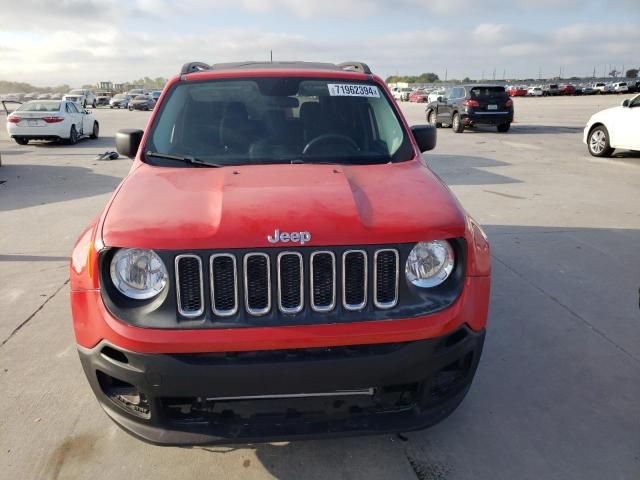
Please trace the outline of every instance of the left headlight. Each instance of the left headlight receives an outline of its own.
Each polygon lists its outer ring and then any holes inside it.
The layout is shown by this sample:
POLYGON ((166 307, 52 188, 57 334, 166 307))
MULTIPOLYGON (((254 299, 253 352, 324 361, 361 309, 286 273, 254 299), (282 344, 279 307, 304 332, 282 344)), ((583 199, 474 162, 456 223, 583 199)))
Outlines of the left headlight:
POLYGON ((455 258, 453 249, 450 243, 445 240, 437 240, 433 241, 420 242, 412 249, 407 260, 405 270, 407 280, 417 287, 426 288, 430 288, 435 287, 443 283, 450 275, 453 270, 455 263, 455 258))
POLYGON ((144 300, 152 298, 159 294, 166 286, 168 279, 168 273, 163 261, 154 251, 145 249, 121 249, 112 257, 110 268, 110 276, 115 287, 124 295, 133 299, 144 300))

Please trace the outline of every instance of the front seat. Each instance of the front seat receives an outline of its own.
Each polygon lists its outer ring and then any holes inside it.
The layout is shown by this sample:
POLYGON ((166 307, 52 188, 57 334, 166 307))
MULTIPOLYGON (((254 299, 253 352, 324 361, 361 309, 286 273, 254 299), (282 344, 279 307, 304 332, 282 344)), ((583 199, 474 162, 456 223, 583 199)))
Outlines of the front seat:
POLYGON ((245 104, 238 102, 230 102, 226 108, 220 124, 219 135, 221 145, 224 147, 225 151, 235 153, 247 153, 251 142, 250 133, 251 135, 251 124, 245 104))

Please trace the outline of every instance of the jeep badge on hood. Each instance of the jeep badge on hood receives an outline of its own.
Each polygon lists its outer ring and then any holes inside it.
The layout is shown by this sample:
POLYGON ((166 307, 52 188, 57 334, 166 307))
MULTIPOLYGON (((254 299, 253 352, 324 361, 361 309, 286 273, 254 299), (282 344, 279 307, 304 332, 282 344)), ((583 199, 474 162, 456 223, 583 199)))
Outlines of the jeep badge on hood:
POLYGON ((306 231, 296 232, 281 232, 276 228, 273 235, 268 235, 267 238, 269 242, 274 244, 280 242, 286 243, 291 242, 299 243, 303 245, 311 240, 311 236, 310 232, 306 231))

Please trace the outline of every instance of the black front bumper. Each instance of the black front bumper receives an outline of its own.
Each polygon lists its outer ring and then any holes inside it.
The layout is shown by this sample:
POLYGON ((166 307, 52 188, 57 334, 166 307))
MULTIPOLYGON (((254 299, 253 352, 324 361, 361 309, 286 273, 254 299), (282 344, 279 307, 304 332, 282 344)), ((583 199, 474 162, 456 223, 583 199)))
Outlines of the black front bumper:
POLYGON ((125 430, 148 442, 166 445, 185 445, 286 440, 290 439, 407 431, 425 428, 439 422, 453 412, 468 391, 479 361, 484 341, 485 330, 475 332, 465 326, 447 336, 412 342, 377 345, 269 351, 201 354, 143 354, 125 351, 104 342, 92 349, 79 348, 81 362, 94 392, 107 414, 125 430))

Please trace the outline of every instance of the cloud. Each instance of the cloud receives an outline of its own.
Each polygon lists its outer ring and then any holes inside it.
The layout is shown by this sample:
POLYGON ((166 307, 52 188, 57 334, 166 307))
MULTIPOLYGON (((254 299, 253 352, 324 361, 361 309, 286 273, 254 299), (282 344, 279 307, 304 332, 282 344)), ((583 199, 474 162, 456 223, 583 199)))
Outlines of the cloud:
MULTIPOLYGON (((636 61, 640 32, 631 12, 620 22, 600 20, 598 24, 568 24, 555 28, 530 22, 526 15, 556 1, 511 0, 508 15, 500 15, 505 6, 497 0, 342 0, 338 3, 325 0, 72 0, 21 0, 19 9, 9 0, 0 0, 3 21, 0 25, 0 79, 28 81, 38 85, 64 83, 79 85, 103 80, 124 81, 146 76, 169 76, 175 74, 184 62, 195 60, 214 62, 267 59, 269 50, 273 49, 276 59, 321 61, 364 60, 383 76, 396 73, 417 74, 433 70, 441 76, 448 70, 448 78, 477 77, 496 68, 501 73, 505 68, 510 76, 536 76, 540 65, 544 75, 556 75, 561 65, 567 74, 587 74, 596 66, 611 63, 619 66, 636 61), (223 28, 215 26, 224 22, 230 25, 223 28), (138 15, 146 21, 137 22, 138 15)), ((572 18, 578 0, 570 0, 555 6, 552 15, 557 16, 566 8, 565 18, 572 18)), ((633 8, 636 0, 622 0, 617 4, 609 2, 608 9, 633 8)), ((578 6, 585 9, 594 8, 596 0, 585 0, 578 6)))

